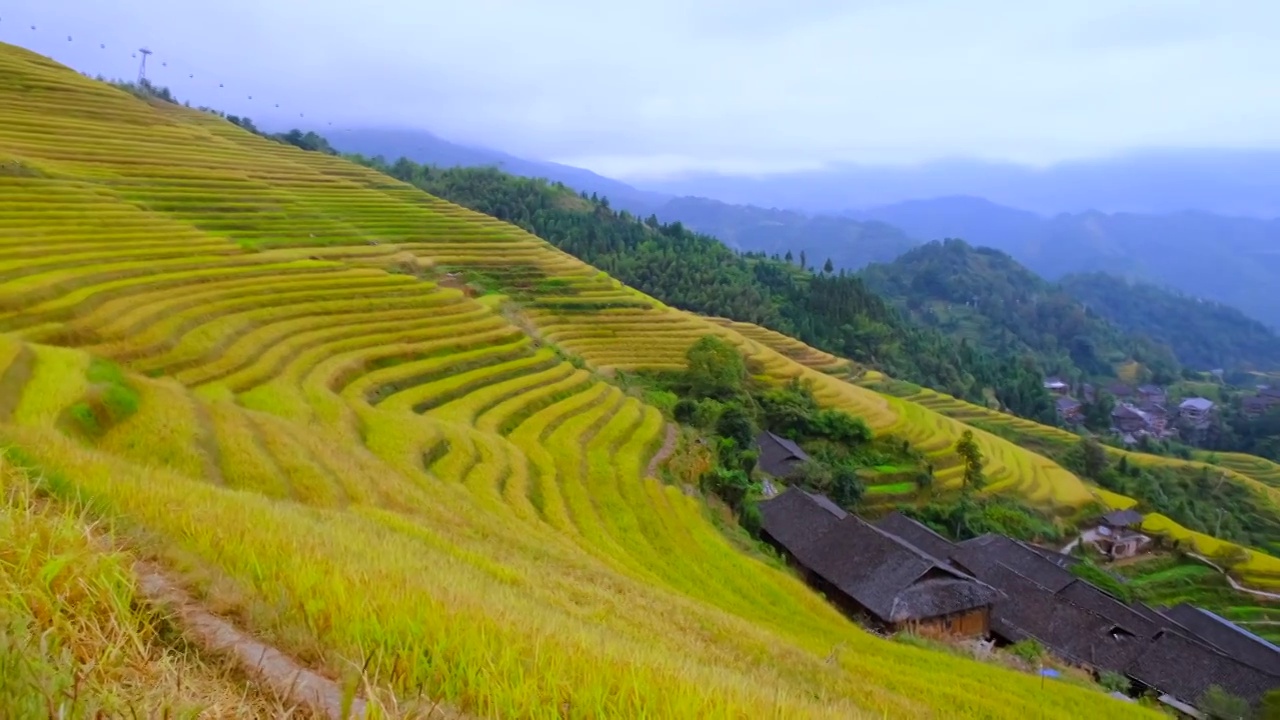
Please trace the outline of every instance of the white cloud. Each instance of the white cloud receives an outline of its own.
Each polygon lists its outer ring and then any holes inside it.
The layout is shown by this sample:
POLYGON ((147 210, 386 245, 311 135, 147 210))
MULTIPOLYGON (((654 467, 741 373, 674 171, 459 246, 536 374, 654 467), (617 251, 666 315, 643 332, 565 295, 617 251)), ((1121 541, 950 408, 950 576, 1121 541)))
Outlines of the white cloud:
POLYGON ((600 171, 639 175, 703 168, 742 172, 811 167, 824 161, 905 162, 959 155, 1040 162, 1144 146, 1280 147, 1280 95, 1271 92, 1280 58, 1269 30, 1280 25, 1280 3, 1264 0, 1209 4, 1185 0, 1093 0, 1054 4, 996 0, 702 0, 597 3, 584 0, 387 1, 358 7, 335 0, 225 0, 198 12, 167 0, 22 0, 0 16, 0 39, 36 48, 89 73, 131 74, 134 62, 120 53, 146 42, 172 64, 155 75, 183 97, 266 120, 289 121, 294 109, 326 122, 424 127, 460 141, 492 145, 519 154, 589 163, 600 171), (41 32, 25 31, 28 18, 41 32), (67 33, 85 42, 65 43, 67 33))

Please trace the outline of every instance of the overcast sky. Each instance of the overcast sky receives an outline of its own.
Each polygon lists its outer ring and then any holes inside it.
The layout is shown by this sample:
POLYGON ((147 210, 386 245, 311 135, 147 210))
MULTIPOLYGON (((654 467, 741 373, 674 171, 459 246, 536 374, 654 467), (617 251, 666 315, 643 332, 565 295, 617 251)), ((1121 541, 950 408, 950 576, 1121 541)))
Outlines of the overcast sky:
POLYGON ((90 74, 135 76, 133 49, 145 44, 153 50, 151 76, 185 99, 276 123, 303 124, 334 132, 351 125, 423 128, 453 140, 500 148, 514 154, 581 165, 626 178, 693 170, 757 172, 815 167, 830 161, 893 163, 961 156, 1038 163, 1150 147, 1280 147, 1280 0, 1053 0, 466 0, 217 0, 8 0, 0 10, 0 39, 34 49, 90 74))

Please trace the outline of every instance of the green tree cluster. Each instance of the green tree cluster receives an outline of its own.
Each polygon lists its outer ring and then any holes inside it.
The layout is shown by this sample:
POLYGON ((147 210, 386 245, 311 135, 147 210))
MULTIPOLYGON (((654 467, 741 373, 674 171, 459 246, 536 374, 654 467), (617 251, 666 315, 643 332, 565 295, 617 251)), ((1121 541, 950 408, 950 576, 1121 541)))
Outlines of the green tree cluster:
POLYGON ((1140 499, 1143 508, 1166 515, 1187 528, 1274 553, 1280 551, 1280 509, 1248 487, 1231 480, 1211 467, 1142 465, 1129 461, 1125 456, 1113 463, 1106 448, 1093 439, 1083 439, 1076 445, 1051 453, 1052 457, 1068 469, 1112 491, 1140 499), (1204 502, 1204 498, 1212 498, 1214 502, 1204 502))
MULTIPOLYGON (((836 410, 819 407, 809 385, 795 380, 781 387, 750 380, 744 360, 735 347, 717 336, 707 335, 692 344, 686 353, 686 371, 675 375, 655 373, 638 376, 649 386, 648 393, 664 392, 678 396, 671 409, 676 420, 710 433, 718 462, 702 477, 702 488, 719 496, 742 517, 744 526, 751 525, 752 507, 761 487, 753 479, 758 458, 755 439, 763 428, 805 444, 814 457, 786 480, 827 495, 844 507, 855 509, 865 490, 857 469, 863 464, 887 461, 883 450, 868 451, 873 434, 862 420, 836 410)), ((890 459, 898 461, 910 450, 897 445, 890 459)))
POLYGON ((968 338, 1005 356, 1027 356, 1051 373, 1071 377, 1115 377, 1115 366, 1132 359, 1141 363, 1155 383, 1166 384, 1177 379, 1181 368, 1171 349, 1133 329, 1123 331, 1066 291, 1038 276, 1002 252, 950 239, 917 247, 889 263, 869 266, 860 273, 869 286, 909 313, 916 320, 958 338, 968 338))
POLYGON ((967 490, 979 489, 985 485, 984 464, 984 457, 974 438, 972 430, 965 429, 955 446, 955 450, 964 462, 963 487, 967 490))
POLYGON ((998 496, 985 497, 965 493, 948 502, 932 502, 921 505, 904 505, 897 507, 900 512, 928 526, 943 535, 959 541, 970 539, 989 532, 1027 541, 1058 541, 1063 533, 1050 517, 1040 514, 1021 505, 1014 500, 998 496))

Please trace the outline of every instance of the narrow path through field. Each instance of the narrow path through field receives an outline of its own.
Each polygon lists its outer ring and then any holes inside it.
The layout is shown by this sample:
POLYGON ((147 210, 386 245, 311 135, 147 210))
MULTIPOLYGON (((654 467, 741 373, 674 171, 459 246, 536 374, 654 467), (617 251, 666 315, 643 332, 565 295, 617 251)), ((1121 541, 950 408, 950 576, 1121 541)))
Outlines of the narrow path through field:
MULTIPOLYGON (((1200 561, 1214 569, 1222 575, 1233 590, 1273 600, 1280 600, 1280 594, 1253 589, 1240 584, 1222 567, 1207 557, 1191 552, 1186 552, 1187 556, 1200 561)), ((1058 552, 1069 554, 1082 540, 1088 541, 1093 538, 1084 536, 1091 535, 1093 531, 1089 531, 1082 535, 1077 537, 1058 552)))
POLYGON ((659 468, 665 461, 671 457, 675 450, 678 438, 678 432, 676 426, 671 424, 666 424, 666 433, 663 444, 657 453, 651 458, 647 468, 647 476, 656 478, 659 468))
POLYGON ((226 620, 211 613, 196 602, 156 566, 141 562, 134 565, 140 589, 147 600, 174 613, 187 633, 207 649, 216 653, 231 655, 247 674, 266 683, 278 696, 298 705, 308 707, 325 716, 339 720, 349 717, 361 718, 366 716, 366 702, 359 697, 353 698, 349 713, 343 713, 343 689, 334 681, 304 667, 291 657, 243 632, 226 620))
POLYGON ((1188 552, 1187 555, 1201 561, 1212 567, 1223 575, 1229 584, 1234 590, 1245 593, 1274 600, 1280 600, 1280 594, 1258 590, 1246 587, 1240 584, 1221 567, 1209 559, 1199 554, 1188 552))
POLYGON ((199 644, 205 651, 230 657, 250 677, 265 684, 286 703, 307 708, 318 715, 336 720, 348 720, 370 716, 391 717, 407 716, 427 720, 476 720, 449 706, 420 699, 407 706, 390 705, 374 708, 358 694, 350 698, 350 706, 344 709, 344 698, 347 694, 339 683, 305 667, 294 658, 239 629, 227 620, 208 611, 157 565, 147 562, 138 562, 133 566, 140 591, 146 601, 160 609, 170 612, 188 639, 199 644))

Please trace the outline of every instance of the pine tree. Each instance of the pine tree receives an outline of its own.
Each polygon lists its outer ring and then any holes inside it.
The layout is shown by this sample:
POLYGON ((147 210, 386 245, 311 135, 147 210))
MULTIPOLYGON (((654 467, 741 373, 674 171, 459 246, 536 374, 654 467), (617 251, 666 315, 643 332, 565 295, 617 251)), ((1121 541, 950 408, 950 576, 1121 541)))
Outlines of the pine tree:
POLYGON ((965 490, 980 489, 985 483, 985 477, 983 473, 984 458, 974 438, 971 430, 965 430, 955 445, 955 449, 964 461, 965 465, 963 480, 965 490))

